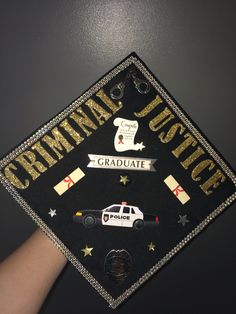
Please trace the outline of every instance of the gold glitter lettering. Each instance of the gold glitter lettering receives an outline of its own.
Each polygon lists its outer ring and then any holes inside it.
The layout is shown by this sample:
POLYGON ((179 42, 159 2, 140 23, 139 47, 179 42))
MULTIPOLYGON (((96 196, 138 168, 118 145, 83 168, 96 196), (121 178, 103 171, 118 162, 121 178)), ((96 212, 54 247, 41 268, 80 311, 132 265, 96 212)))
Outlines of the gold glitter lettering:
POLYGON ((161 132, 158 136, 162 143, 168 143, 173 139, 176 134, 179 128, 179 134, 182 134, 184 132, 185 128, 181 123, 176 123, 174 124, 173 124, 167 133, 166 135, 165 132, 161 132))
POLYGON ((172 119, 175 117, 170 110, 166 107, 165 109, 149 122, 149 127, 152 131, 156 132, 157 131, 170 121, 172 119), (159 126, 159 124, 161 121, 162 123, 159 126))
POLYGON ((30 148, 38 152, 44 159, 48 164, 50 168, 51 167, 58 162, 56 161, 58 160, 53 159, 53 158, 44 148, 41 144, 40 142, 37 142, 30 148))
POLYGON ((56 127, 52 129, 51 132, 54 137, 53 139, 50 135, 45 135, 42 139, 55 153, 58 157, 60 159, 64 158, 63 157, 63 155, 58 151, 62 151, 65 149, 67 153, 74 149, 74 145, 73 147, 59 131, 57 127, 56 127))
POLYGON ((205 152, 199 145, 196 150, 187 158, 182 162, 181 163, 182 166, 186 169, 188 169, 191 164, 201 156, 206 153, 205 152))
POLYGON ((163 102, 163 101, 159 95, 157 95, 155 99, 149 103, 146 107, 139 112, 134 112, 134 115, 139 118, 145 117, 147 115, 153 110, 160 104, 163 102))
POLYGON ((194 147, 196 146, 198 142, 197 141, 190 133, 186 133, 183 137, 187 139, 179 145, 175 150, 172 150, 173 155, 177 158, 179 158, 179 157, 183 151, 184 151, 189 147, 191 146, 194 147))
POLYGON ((18 178, 12 171, 13 170, 17 170, 17 168, 11 163, 4 168, 4 173, 5 177, 9 180, 12 185, 19 189, 26 189, 29 185, 29 181, 30 180, 26 179, 23 184, 18 178))
POLYGON ((103 89, 99 90, 96 94, 96 96, 100 98, 109 108, 110 109, 111 109, 113 113, 115 113, 120 109, 124 106, 123 105, 121 101, 118 102, 118 106, 106 95, 103 89))
POLYGON ((202 161, 192 170, 191 176, 194 181, 200 181, 202 179, 199 175, 204 169, 208 168, 208 170, 212 170, 215 166, 215 164, 211 159, 207 159, 202 161))
POLYGON ((97 128, 97 127, 89 117, 83 112, 81 108, 79 108, 78 107, 77 112, 81 114, 79 115, 75 112, 73 112, 70 116, 79 126, 85 133, 87 136, 87 137, 91 135, 92 134, 85 126, 89 127, 91 129, 96 130, 97 128))
POLYGON ((36 160, 36 157, 34 153, 30 151, 25 151, 17 157, 14 159, 19 162, 22 167, 30 174, 33 180, 37 179, 40 175, 40 173, 42 173, 46 171, 47 169, 42 163, 36 160))
POLYGON ((225 175, 223 174, 221 170, 217 169, 216 171, 204 184, 200 185, 200 187, 204 192, 207 195, 211 194, 214 191, 210 190, 211 187, 215 189, 216 188, 220 185, 220 183, 224 182, 226 179, 225 175))
POLYGON ((93 114, 95 118, 96 118, 100 125, 103 125, 104 123, 105 122, 101 119, 108 120, 111 116, 111 114, 109 113, 103 108, 99 105, 92 99, 88 99, 86 102, 86 104, 89 108, 93 114))
POLYGON ((79 133, 74 130, 74 129, 69 123, 67 119, 63 120, 60 124, 60 126, 64 128, 67 133, 75 140, 77 146, 78 145, 85 139, 79 134, 79 133))

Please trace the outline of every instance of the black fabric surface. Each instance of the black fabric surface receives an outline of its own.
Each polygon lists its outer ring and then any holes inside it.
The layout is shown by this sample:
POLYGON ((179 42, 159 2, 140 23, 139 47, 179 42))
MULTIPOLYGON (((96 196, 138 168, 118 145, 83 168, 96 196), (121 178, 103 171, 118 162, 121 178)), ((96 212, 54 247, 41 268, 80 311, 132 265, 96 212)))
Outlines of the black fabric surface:
MULTIPOLYGON (((65 154, 63 158, 34 181, 30 183, 30 187, 24 190, 17 190, 21 195, 40 217, 104 288, 115 298, 119 296, 159 261, 215 209, 231 195, 236 191, 235 186, 227 174, 225 181, 217 187, 211 195, 206 196, 200 188, 198 182, 194 182, 191 177, 191 169, 185 170, 179 163, 189 156, 189 151, 184 152, 179 159, 170 152, 183 141, 183 136, 177 136, 168 144, 161 143, 156 133, 150 130, 148 126, 150 120, 158 112, 154 110, 146 117, 141 119, 135 118, 134 113, 140 111, 159 94, 153 86, 147 94, 140 94, 130 79, 126 85, 124 95, 122 99, 123 107, 101 126, 89 137, 82 134, 85 139, 69 153, 65 154), (112 204, 119 204, 125 200, 129 205, 133 205, 143 209, 144 213, 158 215, 160 223, 158 227, 152 228, 146 227, 141 230, 133 230, 133 228, 126 228, 97 225, 88 229, 81 224, 74 223, 72 218, 76 211, 83 209, 101 210, 112 204), (87 154, 136 157, 155 159, 154 172, 144 171, 132 171, 126 170, 132 181, 125 187, 119 183, 119 175, 123 174, 124 170, 102 169, 88 168, 89 159, 87 154), (117 129, 113 124, 114 119, 118 117, 133 120, 138 120, 139 128, 134 141, 138 143, 143 141, 146 147, 141 151, 127 151, 120 153, 115 151, 113 142, 117 129), (104 271, 105 258, 112 249, 119 250, 125 249, 132 256, 133 263, 131 272, 123 284, 117 285, 107 277, 104 271), (83 178, 65 193, 60 196, 54 191, 53 187, 79 166, 85 174, 83 178), (166 186, 163 181, 171 173, 180 184, 192 198, 183 206, 166 186), (81 250, 87 244, 93 248, 92 256, 84 257, 81 250), (179 215, 187 214, 189 221, 184 227, 178 222, 179 215), (156 250, 150 253, 146 246, 151 242, 156 243, 156 250), (57 209, 57 216, 52 218, 47 214, 50 208, 57 209)), ((107 83, 103 88, 107 96, 115 84, 125 80, 126 75, 131 68, 135 68, 138 78, 146 80, 142 73, 132 64, 107 83)), ((157 107, 159 112, 169 105, 165 101, 157 107)), ((208 152, 199 158, 198 162, 207 158, 213 159, 208 152)), ((101 100, 94 94, 91 98, 103 107, 101 100)), ((19 177, 25 178, 25 170, 18 171, 19 177)), ((170 126, 168 124, 160 130, 167 132, 170 126)), ((174 122, 181 122, 175 114, 174 122)), ((62 132, 70 143, 70 138, 62 132)), ((39 161, 46 162, 37 155, 39 161)), ((132 56, 139 58, 133 52, 132 56)), ((72 126, 76 129, 76 123, 72 126)))

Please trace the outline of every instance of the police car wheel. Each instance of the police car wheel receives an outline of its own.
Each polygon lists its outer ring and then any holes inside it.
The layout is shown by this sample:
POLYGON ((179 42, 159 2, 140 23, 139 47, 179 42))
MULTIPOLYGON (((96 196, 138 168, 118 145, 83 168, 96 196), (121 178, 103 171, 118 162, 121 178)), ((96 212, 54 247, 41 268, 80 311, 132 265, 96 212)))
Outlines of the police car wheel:
POLYGON ((93 227, 95 225, 96 221, 95 217, 91 215, 88 215, 84 217, 83 221, 83 225, 88 228, 93 227))
POLYGON ((139 219, 138 219, 134 221, 133 225, 134 229, 139 230, 140 230, 144 227, 144 223, 143 220, 139 219))

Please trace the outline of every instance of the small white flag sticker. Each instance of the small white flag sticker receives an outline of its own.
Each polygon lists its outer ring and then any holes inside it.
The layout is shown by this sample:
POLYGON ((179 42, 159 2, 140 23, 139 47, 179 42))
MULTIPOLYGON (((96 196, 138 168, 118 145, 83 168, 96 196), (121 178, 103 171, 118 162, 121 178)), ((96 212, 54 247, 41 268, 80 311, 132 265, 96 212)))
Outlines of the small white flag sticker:
POLYGON ((61 195, 71 188, 71 187, 86 175, 84 173, 79 167, 72 172, 60 182, 56 185, 54 186, 54 190, 60 195, 61 195))

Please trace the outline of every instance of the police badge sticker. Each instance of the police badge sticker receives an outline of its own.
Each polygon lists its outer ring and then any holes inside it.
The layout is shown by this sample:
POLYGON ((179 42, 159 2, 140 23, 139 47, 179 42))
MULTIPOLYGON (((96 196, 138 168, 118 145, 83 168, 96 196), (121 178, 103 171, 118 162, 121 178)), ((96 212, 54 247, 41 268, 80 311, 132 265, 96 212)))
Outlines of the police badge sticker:
POLYGON ((129 253, 125 250, 124 249, 120 250, 116 250, 114 249, 109 252, 105 258, 104 269, 104 271, 108 278, 117 285, 119 285, 123 283, 130 274, 132 270, 133 262, 132 263, 132 258, 129 253))
POLYGON ((3 157, 0 161, 0 179, 2 184, 24 210, 49 237, 73 265, 107 302, 114 309, 130 296, 169 261, 210 223, 236 200, 236 179, 234 171, 162 85, 137 55, 132 53, 106 74, 78 98, 3 157))

